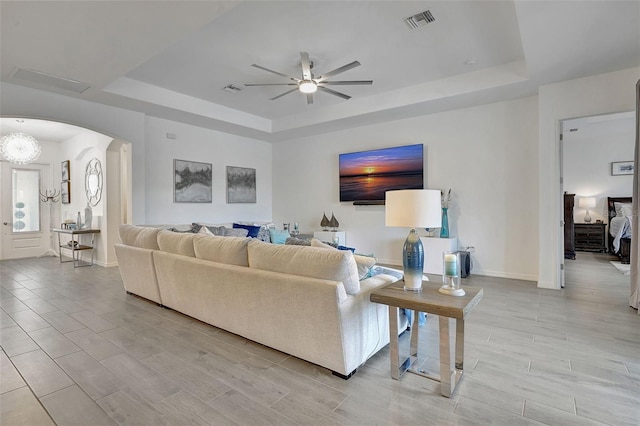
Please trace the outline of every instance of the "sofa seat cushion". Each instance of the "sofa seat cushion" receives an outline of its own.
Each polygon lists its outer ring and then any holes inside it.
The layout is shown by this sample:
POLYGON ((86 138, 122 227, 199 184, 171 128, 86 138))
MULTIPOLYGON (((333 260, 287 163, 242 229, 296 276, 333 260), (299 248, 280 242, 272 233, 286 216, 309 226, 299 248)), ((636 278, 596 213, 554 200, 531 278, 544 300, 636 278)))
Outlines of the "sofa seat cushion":
POLYGON ((357 267, 353 254, 349 251, 328 250, 314 247, 290 245, 277 245, 265 243, 254 239, 248 243, 249 267, 258 269, 342 282, 347 294, 357 294, 360 290, 357 267))
POLYGON ((157 238, 160 229, 156 228, 150 228, 124 224, 119 226, 119 232, 120 238, 123 244, 152 250, 158 250, 159 248, 157 238))
POLYGON ((157 238, 159 249, 166 252, 181 255, 192 257, 195 257, 195 254, 193 240, 196 234, 190 233, 179 233, 163 230, 158 233, 157 238))
POLYGON ((193 239, 193 245, 196 258, 227 264, 249 267, 247 245, 251 238, 214 236, 210 235, 196 234, 193 239))

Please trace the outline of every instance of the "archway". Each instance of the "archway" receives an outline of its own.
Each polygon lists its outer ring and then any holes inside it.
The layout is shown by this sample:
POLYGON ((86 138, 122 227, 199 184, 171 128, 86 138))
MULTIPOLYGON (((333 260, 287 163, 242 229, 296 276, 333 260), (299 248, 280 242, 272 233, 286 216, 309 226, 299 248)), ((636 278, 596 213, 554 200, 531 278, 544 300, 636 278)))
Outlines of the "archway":
MULTIPOLYGON (((41 190, 60 190, 62 183, 61 171, 63 162, 69 161, 70 168, 67 185, 70 190, 70 199, 63 204, 61 199, 52 209, 51 225, 58 228, 65 219, 75 219, 79 211, 83 213, 87 202, 84 184, 87 163, 94 158, 104 164, 104 196, 94 208, 94 218, 92 222, 92 228, 100 229, 96 263, 102 266, 117 266, 113 245, 119 241, 117 226, 121 223, 130 223, 132 219, 131 143, 79 125, 41 118, 0 117, 0 131, 2 135, 15 131, 22 131, 33 136, 41 142, 42 153, 37 163, 50 165, 48 176, 44 176, 41 182, 41 190), (16 130, 18 118, 25 121, 19 125, 20 129, 16 130)), ((49 222, 45 226, 49 228, 49 222)))

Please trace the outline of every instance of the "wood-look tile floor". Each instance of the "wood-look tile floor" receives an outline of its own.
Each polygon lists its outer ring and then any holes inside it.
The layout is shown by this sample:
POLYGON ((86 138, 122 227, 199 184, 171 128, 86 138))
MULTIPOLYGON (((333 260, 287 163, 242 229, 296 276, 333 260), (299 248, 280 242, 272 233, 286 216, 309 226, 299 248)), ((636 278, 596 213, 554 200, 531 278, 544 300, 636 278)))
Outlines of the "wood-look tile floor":
MULTIPOLYGON (((561 291, 538 289, 532 282, 472 276, 462 284, 484 288, 484 299, 466 321, 465 375, 453 399, 440 396, 438 383, 410 373, 397 382, 390 378, 387 347, 373 357, 348 382, 331 375, 329 371, 213 327, 124 292, 117 268, 74 268, 53 258, 30 259, 0 262, 0 366, 0 425, 226 425, 290 425, 307 424, 346 425, 403 424, 446 425, 486 424, 507 425, 640 425, 640 317, 628 305, 629 279, 609 265, 609 255, 578 253, 577 261, 567 261, 567 286, 561 291)), ((437 318, 430 316, 427 325, 420 329, 422 368, 438 371, 437 318)))

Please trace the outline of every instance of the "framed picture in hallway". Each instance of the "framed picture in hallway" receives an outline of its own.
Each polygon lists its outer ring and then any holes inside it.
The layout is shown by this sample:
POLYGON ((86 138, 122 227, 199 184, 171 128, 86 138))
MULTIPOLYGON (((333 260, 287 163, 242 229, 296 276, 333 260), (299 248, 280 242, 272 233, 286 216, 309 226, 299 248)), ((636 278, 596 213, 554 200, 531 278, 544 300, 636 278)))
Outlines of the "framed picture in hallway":
POLYGON ((61 182, 65 182, 70 180, 70 160, 66 160, 61 163, 61 182))
POLYGON ((174 159, 174 202, 179 203, 212 203, 212 164, 190 161, 174 159))
POLYGON ((634 161, 625 161, 623 162, 611 162, 611 176, 622 175, 634 175, 634 161))
POLYGON ((70 204, 70 181, 66 180, 68 181, 61 182, 61 184, 60 199, 62 204, 70 204))
POLYGON ((227 166, 226 170, 227 176, 227 203, 256 203, 256 169, 239 167, 227 166))

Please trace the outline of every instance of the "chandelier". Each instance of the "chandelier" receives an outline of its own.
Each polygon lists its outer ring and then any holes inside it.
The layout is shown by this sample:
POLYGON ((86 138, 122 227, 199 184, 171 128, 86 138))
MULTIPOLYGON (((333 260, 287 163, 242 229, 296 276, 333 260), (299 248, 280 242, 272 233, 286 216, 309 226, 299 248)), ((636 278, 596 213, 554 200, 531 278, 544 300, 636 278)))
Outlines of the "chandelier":
MULTIPOLYGON (((41 148, 37 140, 31 136, 21 132, 14 132, 5 136, 0 139, 0 154, 7 160, 12 163, 19 164, 26 164, 38 159, 41 153, 41 148)), ((24 120, 18 120, 21 124, 24 120)))

